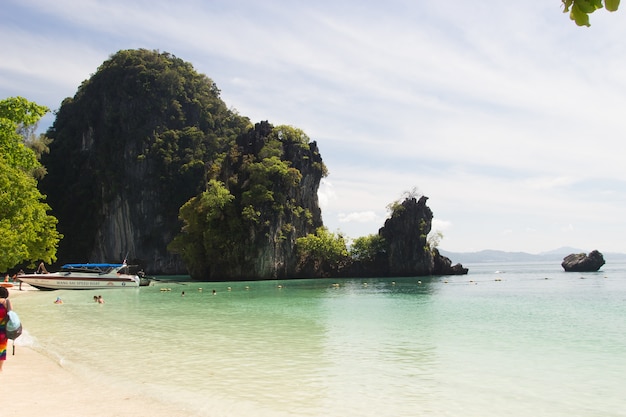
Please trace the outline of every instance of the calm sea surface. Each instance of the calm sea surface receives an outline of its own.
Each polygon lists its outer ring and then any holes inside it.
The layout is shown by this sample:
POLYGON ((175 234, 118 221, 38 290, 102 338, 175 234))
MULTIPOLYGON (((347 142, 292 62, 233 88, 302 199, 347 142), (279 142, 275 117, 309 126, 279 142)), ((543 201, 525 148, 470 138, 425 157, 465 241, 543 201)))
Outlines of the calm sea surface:
POLYGON ((216 283, 162 282, 153 286, 127 290, 35 292, 13 299, 26 330, 17 345, 31 345, 49 355, 72 371, 90 378, 96 374, 106 383, 115 384, 178 405, 194 416, 376 416, 532 417, 545 416, 626 416, 626 264, 609 262, 598 273, 565 273, 559 264, 470 264, 468 276, 377 279, 299 280, 216 283), (93 295, 102 294, 107 304, 94 304, 93 295), (58 295, 65 301, 63 305, 52 304, 58 295))

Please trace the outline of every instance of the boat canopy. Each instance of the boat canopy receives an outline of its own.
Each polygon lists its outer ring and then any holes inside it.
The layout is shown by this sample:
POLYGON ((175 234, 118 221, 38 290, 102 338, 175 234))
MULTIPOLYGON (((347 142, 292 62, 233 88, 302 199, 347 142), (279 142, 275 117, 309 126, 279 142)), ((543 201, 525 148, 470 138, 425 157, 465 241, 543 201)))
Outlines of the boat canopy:
POLYGON ((61 267, 64 269, 75 269, 79 268, 88 269, 98 269, 115 268, 119 268, 123 266, 124 264, 97 263, 84 263, 82 264, 66 264, 61 267))

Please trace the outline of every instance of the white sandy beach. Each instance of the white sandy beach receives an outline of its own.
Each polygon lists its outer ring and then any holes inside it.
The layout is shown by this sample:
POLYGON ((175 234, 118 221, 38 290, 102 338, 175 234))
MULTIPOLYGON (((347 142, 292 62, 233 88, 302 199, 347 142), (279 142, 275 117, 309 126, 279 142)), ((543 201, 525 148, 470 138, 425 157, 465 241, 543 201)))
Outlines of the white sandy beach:
POLYGON ((9 343, 7 360, 0 375, 0 382, 5 393, 2 417, 63 417, 80 416, 84 417, 143 416, 165 417, 170 416, 192 416, 188 411, 175 409, 147 398, 128 393, 114 387, 106 387, 95 381, 86 381, 71 373, 44 355, 28 347, 16 345, 16 355, 11 355, 11 341, 9 343))
MULTIPOLYGON (((140 416, 163 417, 193 416, 194 414, 131 392, 127 392, 121 388, 107 386, 95 380, 86 380, 64 368, 45 354, 27 346, 21 346, 18 338, 15 348, 15 355, 11 354, 13 341, 9 341, 7 349, 7 358, 0 376, 0 385, 4 391, 1 417, 106 417, 135 417, 140 416)), ((30 291, 12 291, 10 297, 12 299, 25 295, 30 291)), ((164 360, 163 366, 168 366, 167 360, 164 360)), ((20 302, 16 302, 16 311, 20 302)))

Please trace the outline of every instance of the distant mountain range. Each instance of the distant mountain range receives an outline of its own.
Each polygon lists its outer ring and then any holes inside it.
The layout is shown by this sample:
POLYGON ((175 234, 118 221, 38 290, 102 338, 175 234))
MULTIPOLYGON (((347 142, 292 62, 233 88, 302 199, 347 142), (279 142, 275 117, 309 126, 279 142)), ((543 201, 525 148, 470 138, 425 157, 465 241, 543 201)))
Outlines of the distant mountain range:
MULTIPOLYGON (((450 252, 439 248, 440 254, 449 258, 453 264, 458 263, 481 263, 520 262, 538 262, 542 261, 557 262, 561 262, 565 256, 574 253, 588 253, 592 250, 585 250, 569 247, 562 247, 557 249, 537 254, 532 254, 524 252, 508 252, 496 250, 484 250, 476 252, 450 252)), ((626 254, 622 253, 601 252, 607 262, 614 260, 626 260, 626 254)))

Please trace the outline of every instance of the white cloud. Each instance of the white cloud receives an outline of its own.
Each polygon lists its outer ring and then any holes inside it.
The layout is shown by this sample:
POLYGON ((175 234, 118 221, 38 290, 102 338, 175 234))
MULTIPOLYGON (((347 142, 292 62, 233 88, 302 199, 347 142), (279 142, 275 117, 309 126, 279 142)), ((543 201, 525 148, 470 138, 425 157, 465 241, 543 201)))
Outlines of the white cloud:
POLYGON ((0 38, 12 40, 5 43, 0 51, 0 88, 9 95, 18 95, 37 98, 40 104, 44 104, 54 109, 58 107, 63 99, 74 94, 81 82, 87 79, 108 56, 101 50, 95 49, 75 39, 67 38, 49 38, 43 35, 15 28, 8 28, 0 25, 0 38))
POLYGON ((431 231, 440 232, 441 232, 445 234, 444 232, 448 230, 452 227, 452 223, 449 221, 437 219, 433 218, 435 219, 432 220, 431 231))
POLYGON ((319 205, 322 210, 329 206, 330 202, 336 199, 336 195, 334 191, 332 183, 326 180, 322 179, 320 186, 318 190, 318 199, 319 205))
POLYGON ((339 222, 344 223, 351 222, 366 223, 380 220, 382 218, 373 211, 364 211, 362 212, 354 212, 346 214, 341 212, 339 215, 339 222))

